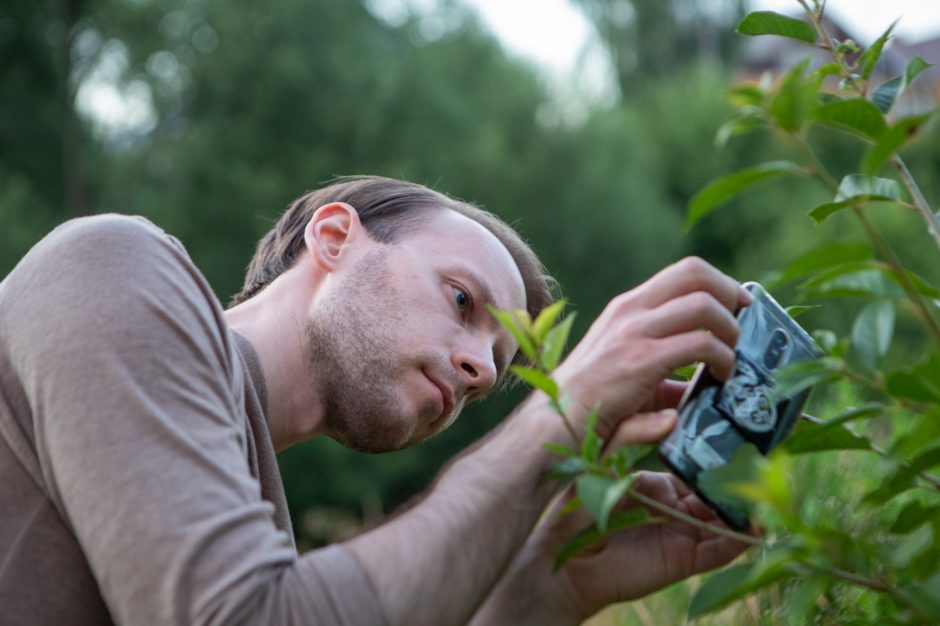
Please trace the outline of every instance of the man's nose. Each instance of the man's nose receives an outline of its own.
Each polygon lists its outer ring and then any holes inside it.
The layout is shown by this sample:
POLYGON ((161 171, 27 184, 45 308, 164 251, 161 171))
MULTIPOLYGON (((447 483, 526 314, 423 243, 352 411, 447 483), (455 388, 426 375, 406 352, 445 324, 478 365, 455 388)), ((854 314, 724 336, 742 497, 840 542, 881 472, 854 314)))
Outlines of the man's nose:
POLYGON ((492 389, 497 379, 497 374, 491 347, 478 339, 454 351, 453 358, 453 365, 466 389, 466 396, 477 396, 485 393, 492 389))

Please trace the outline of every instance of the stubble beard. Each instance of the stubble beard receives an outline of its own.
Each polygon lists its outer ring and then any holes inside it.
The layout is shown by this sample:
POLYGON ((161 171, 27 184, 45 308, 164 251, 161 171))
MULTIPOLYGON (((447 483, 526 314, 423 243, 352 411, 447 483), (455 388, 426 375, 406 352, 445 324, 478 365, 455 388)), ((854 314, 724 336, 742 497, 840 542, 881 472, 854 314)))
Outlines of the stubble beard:
POLYGON ((413 442, 418 416, 400 415, 403 404, 397 386, 410 367, 417 367, 403 358, 402 347, 395 343, 393 329, 405 327, 401 296, 391 282, 391 273, 387 266, 387 249, 377 249, 359 261, 351 277, 312 315, 307 324, 307 360, 308 372, 316 384, 325 412, 326 434, 344 446, 363 452, 376 453, 398 450, 413 442))

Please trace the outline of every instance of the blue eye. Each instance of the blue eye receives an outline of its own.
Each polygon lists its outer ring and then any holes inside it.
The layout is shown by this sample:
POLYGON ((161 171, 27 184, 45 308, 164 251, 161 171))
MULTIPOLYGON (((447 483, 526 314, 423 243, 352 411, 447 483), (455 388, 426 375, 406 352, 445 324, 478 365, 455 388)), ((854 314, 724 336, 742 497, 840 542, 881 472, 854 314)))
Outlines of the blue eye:
POLYGON ((466 309, 471 303, 471 299, 469 295, 463 290, 459 288, 455 287, 453 289, 454 299, 458 309, 462 311, 466 309))

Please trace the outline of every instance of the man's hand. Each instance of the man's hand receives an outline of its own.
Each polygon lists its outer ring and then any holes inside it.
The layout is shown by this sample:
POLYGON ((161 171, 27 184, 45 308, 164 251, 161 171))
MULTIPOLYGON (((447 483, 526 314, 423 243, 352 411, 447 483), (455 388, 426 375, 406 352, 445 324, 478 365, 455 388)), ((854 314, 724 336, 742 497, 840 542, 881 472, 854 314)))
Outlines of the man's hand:
MULTIPOLYGON (((747 544, 680 521, 672 520, 656 510, 650 510, 651 515, 661 518, 663 522, 634 527, 611 537, 595 552, 571 558, 557 574, 559 594, 567 597, 567 605, 572 613, 584 619, 611 603, 639 598, 685 578, 727 564, 747 548, 747 544)), ((670 474, 641 472, 633 488, 640 493, 703 522, 724 527, 724 523, 679 480, 670 474)), ((587 515, 570 515, 554 521, 533 535, 533 539, 542 543, 539 549, 555 554, 568 538, 591 523, 587 515)), ((627 501, 625 508, 639 506, 635 501, 627 501)))
MULTIPOLYGON (((592 523, 591 518, 583 509, 567 515, 560 514, 563 503, 574 496, 572 491, 559 501, 543 523, 536 528, 502 580, 475 617, 473 624, 477 626, 494 623, 535 624, 578 624, 609 604, 639 598, 693 575, 727 564, 747 548, 747 544, 680 521, 674 521, 655 510, 649 510, 652 516, 662 518, 661 522, 630 528, 609 537, 599 545, 571 558, 557 573, 553 571, 554 561, 564 543, 592 523)), ((676 478, 668 474, 641 472, 634 486, 639 493, 706 523, 724 527, 723 522, 676 478)), ((627 500, 622 508, 627 509, 640 506, 636 501, 627 500)))
POLYGON ((608 437, 621 421, 634 414, 676 406, 682 387, 664 380, 675 369, 698 361, 706 363, 720 380, 726 378, 733 368, 734 348, 738 335, 738 327, 734 314, 738 308, 750 304, 750 296, 739 283, 698 258, 688 258, 666 268, 638 287, 613 299, 595 321, 584 337, 554 374, 563 394, 570 394, 572 419, 578 424, 592 407, 599 406, 598 433, 608 437))

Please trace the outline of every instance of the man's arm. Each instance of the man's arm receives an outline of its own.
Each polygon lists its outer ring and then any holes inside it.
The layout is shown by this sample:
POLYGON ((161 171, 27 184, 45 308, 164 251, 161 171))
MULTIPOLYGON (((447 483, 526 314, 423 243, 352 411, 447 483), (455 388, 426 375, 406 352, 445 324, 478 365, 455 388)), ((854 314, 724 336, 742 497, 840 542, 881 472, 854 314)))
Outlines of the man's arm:
MULTIPOLYGON (((443 473, 422 503, 388 523, 348 543, 377 589, 380 602, 389 624, 426 623, 465 624, 499 579, 554 494, 553 486, 540 483, 540 477, 556 459, 544 449, 544 442, 570 442, 558 417, 537 393, 518 408, 513 417, 483 444, 459 458, 443 473)), ((731 371, 737 328, 732 312, 749 301, 746 293, 736 282, 699 260, 693 259, 671 266, 640 287, 612 301, 557 372, 562 391, 571 395, 571 417, 581 430, 589 407, 600 406, 599 430, 606 437, 619 427, 635 430, 633 436, 648 440, 664 434, 662 423, 672 424, 670 414, 649 415, 636 421, 630 416, 675 402, 675 387, 663 381, 678 366, 704 360, 722 378, 731 371)))

